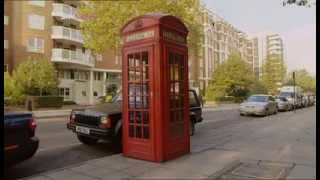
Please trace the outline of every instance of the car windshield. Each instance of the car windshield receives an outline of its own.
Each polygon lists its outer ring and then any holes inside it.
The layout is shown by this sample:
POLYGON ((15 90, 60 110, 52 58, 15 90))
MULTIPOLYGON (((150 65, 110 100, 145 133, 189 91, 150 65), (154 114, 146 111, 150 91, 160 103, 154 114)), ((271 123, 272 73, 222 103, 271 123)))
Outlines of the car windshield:
POLYGON ((293 93, 291 92, 281 92, 279 96, 286 97, 293 97, 293 93))
POLYGON ((267 102, 268 101, 268 97, 266 96, 250 96, 247 101, 250 102, 267 102))
POLYGON ((287 101, 286 97, 277 97, 276 100, 278 100, 286 102, 287 101))

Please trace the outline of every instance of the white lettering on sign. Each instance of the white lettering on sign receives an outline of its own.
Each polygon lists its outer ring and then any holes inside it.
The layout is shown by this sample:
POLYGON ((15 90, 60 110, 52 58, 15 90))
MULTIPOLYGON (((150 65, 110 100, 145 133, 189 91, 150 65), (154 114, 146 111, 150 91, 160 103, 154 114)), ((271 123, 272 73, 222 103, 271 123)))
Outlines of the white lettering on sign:
POLYGON ((164 39, 175 41, 179 43, 186 43, 185 40, 186 39, 182 36, 175 33, 174 33, 167 31, 163 31, 163 35, 164 39))
POLYGON ((144 31, 146 32, 141 32, 129 35, 126 38, 126 42, 128 42, 144 39, 154 37, 154 31, 144 31))

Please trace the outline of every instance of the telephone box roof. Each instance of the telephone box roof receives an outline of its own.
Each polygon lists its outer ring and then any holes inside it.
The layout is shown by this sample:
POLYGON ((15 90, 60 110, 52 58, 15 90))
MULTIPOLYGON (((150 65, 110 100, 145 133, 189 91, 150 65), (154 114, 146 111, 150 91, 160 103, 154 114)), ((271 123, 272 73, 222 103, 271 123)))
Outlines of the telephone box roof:
POLYGON ((184 23, 178 18, 172 15, 163 13, 149 13, 144 15, 136 17, 127 22, 121 29, 121 34, 125 34, 134 31, 148 27, 156 25, 163 25, 171 28, 186 34, 188 33, 188 30, 184 23))

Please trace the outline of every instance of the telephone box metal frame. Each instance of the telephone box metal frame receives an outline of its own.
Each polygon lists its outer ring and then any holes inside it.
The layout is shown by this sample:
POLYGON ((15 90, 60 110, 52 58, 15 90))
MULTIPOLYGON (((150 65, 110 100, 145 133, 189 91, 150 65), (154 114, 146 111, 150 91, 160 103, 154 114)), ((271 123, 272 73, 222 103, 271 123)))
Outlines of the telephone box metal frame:
POLYGON ((176 17, 165 14, 148 14, 131 19, 121 30, 122 52, 122 66, 123 122, 123 155, 129 157, 158 162, 169 160, 180 156, 190 152, 189 122, 188 63, 188 57, 187 38, 188 30, 181 20, 176 17))

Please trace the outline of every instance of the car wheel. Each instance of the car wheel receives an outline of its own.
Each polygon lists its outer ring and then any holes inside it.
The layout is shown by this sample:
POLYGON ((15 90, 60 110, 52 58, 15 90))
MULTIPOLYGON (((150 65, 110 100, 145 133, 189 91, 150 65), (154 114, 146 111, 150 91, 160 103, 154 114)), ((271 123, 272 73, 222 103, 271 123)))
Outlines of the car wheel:
POLYGON ((189 131, 189 135, 192 136, 194 135, 195 129, 195 124, 191 121, 190 120, 189 131))
POLYGON ((81 135, 77 135, 79 141, 84 144, 87 145, 93 145, 97 143, 98 139, 93 138, 81 135))

